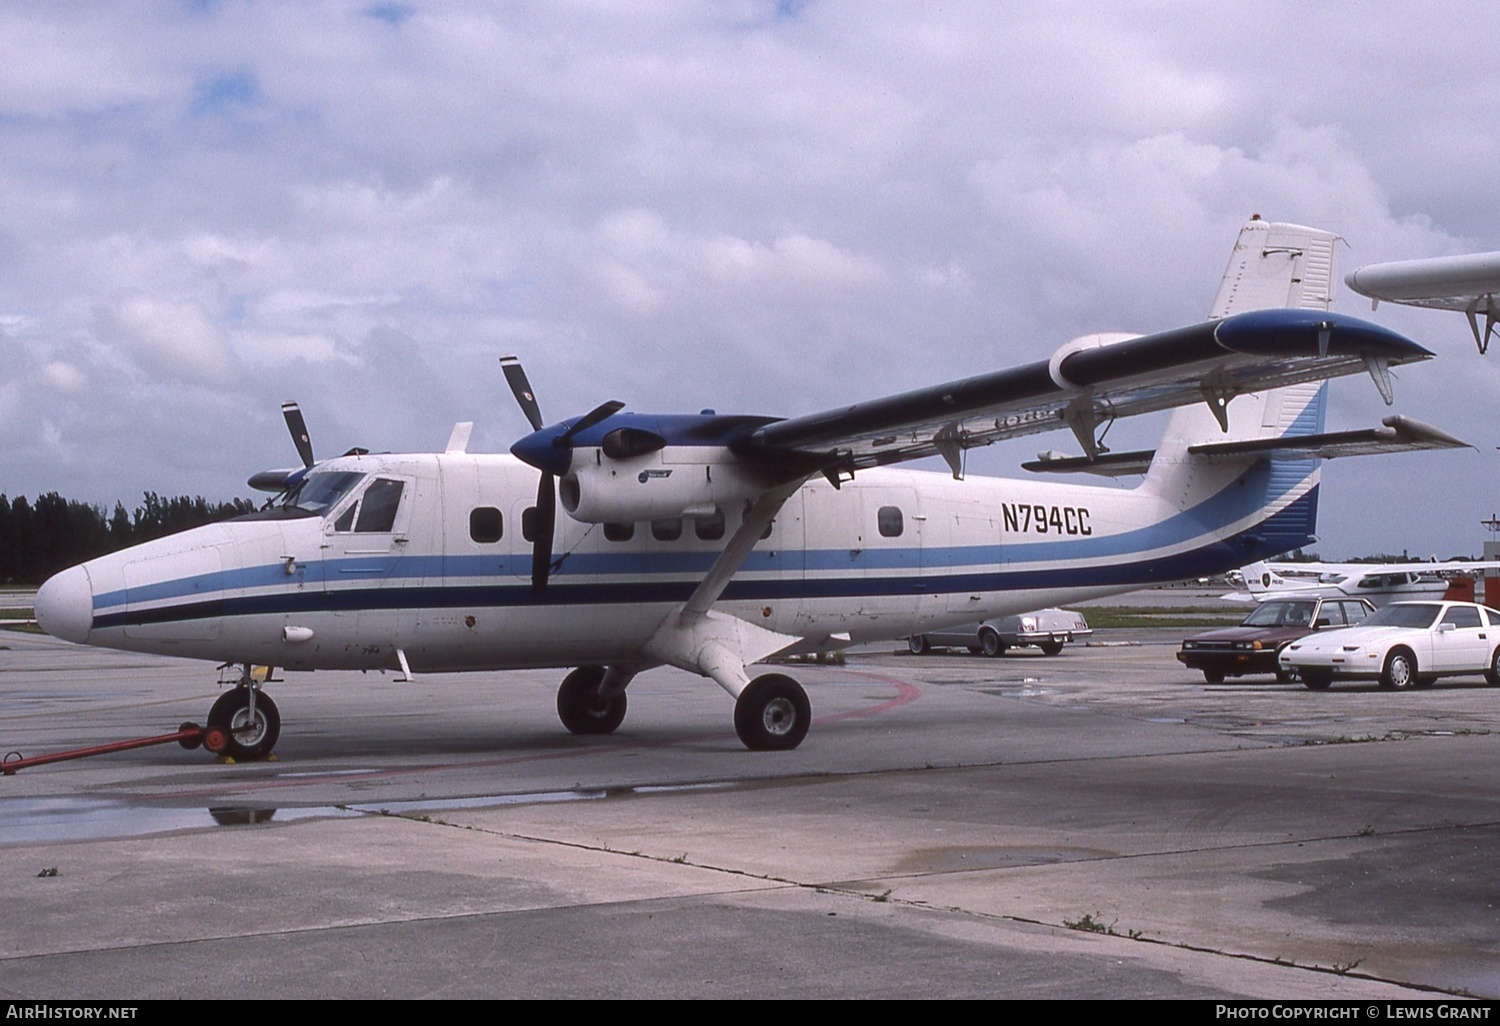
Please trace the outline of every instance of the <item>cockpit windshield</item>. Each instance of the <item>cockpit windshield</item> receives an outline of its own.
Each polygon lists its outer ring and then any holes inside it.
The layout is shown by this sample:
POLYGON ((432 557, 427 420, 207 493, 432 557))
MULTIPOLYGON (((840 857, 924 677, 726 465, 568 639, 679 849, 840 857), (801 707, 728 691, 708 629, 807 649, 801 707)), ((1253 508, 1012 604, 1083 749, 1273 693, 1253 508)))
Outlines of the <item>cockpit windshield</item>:
POLYGON ((327 472, 310 474, 282 496, 278 504, 280 508, 288 510, 296 509, 317 516, 323 515, 359 484, 365 475, 360 472, 327 472))

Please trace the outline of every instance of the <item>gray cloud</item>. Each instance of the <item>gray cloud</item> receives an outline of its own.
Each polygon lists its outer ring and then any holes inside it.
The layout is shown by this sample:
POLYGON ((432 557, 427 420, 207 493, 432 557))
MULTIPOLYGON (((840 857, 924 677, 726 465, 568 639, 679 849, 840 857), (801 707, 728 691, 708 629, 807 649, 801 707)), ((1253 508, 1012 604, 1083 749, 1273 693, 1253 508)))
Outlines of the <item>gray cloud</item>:
MULTIPOLYGON (((56 490, 103 503, 151 489, 240 495, 245 475, 290 456, 276 404, 299 398, 321 449, 437 447, 454 419, 476 420, 475 446, 503 449, 524 428, 499 379, 497 355, 519 352, 555 419, 618 395, 635 407, 796 413, 1042 356, 1078 333, 1165 328, 1203 316, 1238 226, 1251 212, 1333 228, 1350 240, 1344 264, 1500 247, 1489 146, 1481 127, 1496 95, 1479 32, 1489 8, 1462 3, 1422 8, 1382 1, 1326 11, 1280 2, 1225 8, 1065 3, 1030 12, 988 5, 739 2, 610 7, 558 3, 90 5, 0 11, 0 357, 0 435, 8 451, 0 491, 56 490)), ((1473 436, 1479 453, 1412 458, 1443 503, 1394 502, 1381 520, 1362 515, 1403 462, 1330 466, 1323 504, 1326 555, 1382 549, 1469 551, 1493 500, 1469 483, 1490 469, 1494 362, 1477 358, 1460 318, 1382 308, 1378 318, 1438 348, 1441 361, 1402 373, 1397 408, 1473 436)), ((1335 426, 1363 426, 1386 411, 1365 382, 1335 386, 1335 426)), ((1023 442, 978 460, 997 472, 1061 438, 1023 442)))

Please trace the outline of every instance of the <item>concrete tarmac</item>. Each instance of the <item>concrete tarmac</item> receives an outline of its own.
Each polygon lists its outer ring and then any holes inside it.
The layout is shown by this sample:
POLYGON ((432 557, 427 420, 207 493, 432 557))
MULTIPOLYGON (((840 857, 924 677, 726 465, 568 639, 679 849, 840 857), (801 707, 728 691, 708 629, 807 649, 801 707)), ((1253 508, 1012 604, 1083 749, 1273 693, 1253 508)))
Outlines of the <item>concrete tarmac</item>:
MULTIPOLYGON (((11 999, 254 997, 964 997, 1349 999, 1500 997, 1500 893, 1490 852, 1500 838, 1500 691, 1468 678, 1405 694, 1352 684, 1319 693, 1257 677, 1213 688, 1173 659, 1180 631, 1104 632, 1058 656, 899 655, 891 645, 853 654, 845 666, 790 666, 812 698, 816 722, 795 753, 746 753, 733 734, 730 699, 711 683, 668 669, 638 677, 625 725, 610 738, 571 738, 555 721, 556 671, 422 677, 404 685, 375 673, 294 674, 268 687, 284 719, 276 762, 226 765, 171 744, 0 776, 0 996, 11 999)), ((202 719, 218 690, 211 665, 83 649, 35 635, 0 633, 0 751, 38 753, 168 731, 202 719)))

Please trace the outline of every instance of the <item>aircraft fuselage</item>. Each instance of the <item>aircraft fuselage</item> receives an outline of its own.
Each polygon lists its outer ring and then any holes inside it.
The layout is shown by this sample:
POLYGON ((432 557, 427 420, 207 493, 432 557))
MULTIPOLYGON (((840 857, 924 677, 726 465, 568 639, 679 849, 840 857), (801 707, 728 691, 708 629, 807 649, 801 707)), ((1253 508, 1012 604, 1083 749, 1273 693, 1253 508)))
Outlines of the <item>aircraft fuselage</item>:
MULTIPOLYGON (((581 523, 560 515, 546 591, 534 592, 528 510, 535 502, 537 472, 508 455, 447 454, 347 456, 318 466, 318 474, 358 474, 356 482, 322 514, 244 519, 206 526, 91 561, 57 576, 38 600, 38 613, 53 634, 91 645, 293 669, 397 669, 401 650, 413 672, 606 664, 633 661, 668 612, 689 598, 740 523, 741 508, 626 525, 581 523), (378 481, 401 482, 399 504, 388 522, 351 515, 378 481)), ((866 471, 837 489, 819 477, 792 494, 715 607, 719 612, 798 640, 794 650, 828 649, 1127 590, 1143 585, 1223 570, 1288 547, 1286 539, 1264 526, 1281 508, 1315 503, 1316 473, 1297 474, 1267 506, 1267 480, 1267 462, 1247 468, 1202 468, 1198 474, 1224 478, 1219 486, 1199 480, 1192 503, 1154 490, 969 477, 896 469, 866 471)))

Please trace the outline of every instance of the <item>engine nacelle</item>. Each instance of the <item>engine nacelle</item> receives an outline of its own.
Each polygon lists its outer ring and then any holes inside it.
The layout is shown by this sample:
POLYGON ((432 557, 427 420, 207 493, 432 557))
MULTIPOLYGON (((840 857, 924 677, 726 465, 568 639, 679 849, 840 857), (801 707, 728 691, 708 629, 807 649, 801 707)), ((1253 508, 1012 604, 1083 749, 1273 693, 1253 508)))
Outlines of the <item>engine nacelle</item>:
POLYGON ((1049 374, 1056 385, 1067 390, 1076 390, 1079 386, 1067 378, 1062 369, 1063 362, 1069 357, 1077 353, 1129 341, 1141 337, 1139 334, 1120 332, 1103 332, 1080 336, 1069 341, 1058 347, 1049 361, 1049 374))
POLYGON ((559 482, 559 496, 565 511, 576 520, 588 523, 633 523, 678 516, 708 516, 716 506, 722 508, 756 498, 773 483, 767 473, 721 447, 670 446, 648 454, 616 460, 599 449, 576 449, 570 470, 559 482))

